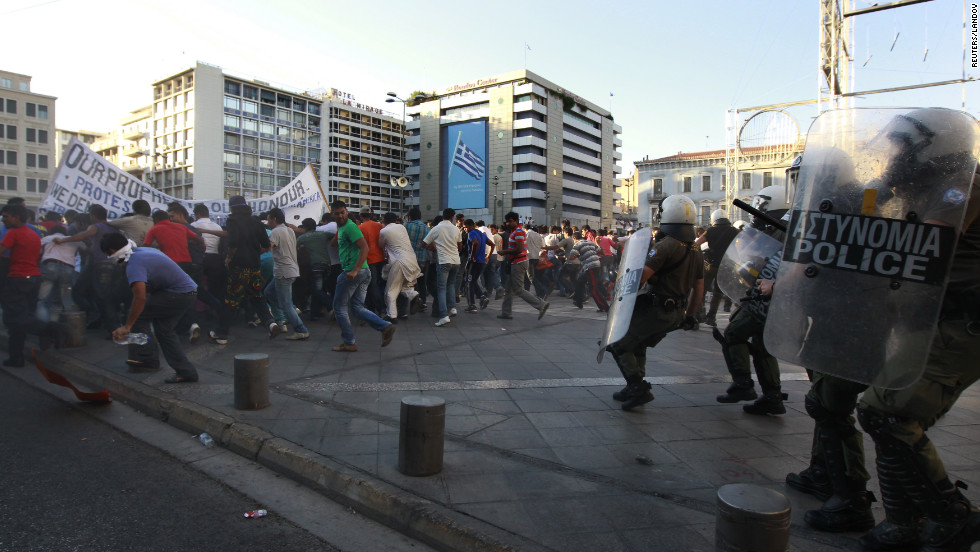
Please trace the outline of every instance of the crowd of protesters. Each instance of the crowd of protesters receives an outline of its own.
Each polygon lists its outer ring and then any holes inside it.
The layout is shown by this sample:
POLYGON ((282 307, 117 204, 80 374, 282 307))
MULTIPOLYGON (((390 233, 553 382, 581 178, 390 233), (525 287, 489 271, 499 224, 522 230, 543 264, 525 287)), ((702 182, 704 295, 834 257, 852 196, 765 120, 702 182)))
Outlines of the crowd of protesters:
MULTIPOLYGON (((192 344, 204 336, 217 345, 228 344, 233 333, 262 330, 272 339, 284 333, 287 340, 304 341, 314 333, 309 324, 319 319, 338 322, 342 341, 333 351, 356 352, 353 318, 381 333, 383 346, 391 342, 397 322, 417 313, 430 311, 436 326, 449 325, 460 312, 477 315, 500 299, 498 318, 511 319, 513 299, 519 297, 544 315, 554 297, 566 297, 579 309, 591 300, 599 312, 607 311, 622 240, 606 230, 572 226, 567 220, 552 227, 536 225, 515 213, 507 213, 500 225, 464 217, 450 208, 426 222, 416 206, 402 219, 394 212, 378 217, 369 209, 349 210, 343 202, 334 202, 320 220, 309 218, 294 226, 279 208, 255 214, 242 196, 229 199, 230 216, 215 222, 204 203, 195 205, 191 214, 180 202, 154 212, 146 201, 134 201, 130 212, 112 220, 102 205, 91 205, 86 212, 45 213, 43 222, 35 222, 35 213, 15 197, 4 210, 4 233, 10 235, 0 258, 5 293, 4 314, 8 328, 16 325, 8 365, 22 365, 26 333, 41 334, 46 344, 56 344, 63 329, 59 322, 62 311, 84 312, 89 330, 100 330, 106 340, 124 337, 118 329, 135 327, 159 332, 159 319, 151 326, 131 320, 136 292, 128 264, 132 249, 156 248, 193 282, 195 302, 173 319, 173 334, 192 344), (29 231, 39 241, 25 250, 22 237, 29 231)), ((130 351, 130 369, 158 369, 156 347, 130 351)), ((184 370, 182 382, 197 380, 192 368, 184 370)))

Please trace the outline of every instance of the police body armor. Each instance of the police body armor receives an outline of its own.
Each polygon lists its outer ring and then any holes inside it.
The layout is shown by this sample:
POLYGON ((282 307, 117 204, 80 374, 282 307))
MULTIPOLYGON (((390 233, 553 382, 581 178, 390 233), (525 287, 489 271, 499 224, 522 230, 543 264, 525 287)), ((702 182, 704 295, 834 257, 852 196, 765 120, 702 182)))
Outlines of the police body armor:
POLYGON ((809 132, 799 175, 800 195, 791 213, 782 259, 765 329, 766 346, 778 358, 827 374, 883 388, 898 389, 912 384, 922 373, 930 349, 980 149, 980 130, 975 119, 964 113, 945 109, 855 109, 825 112, 815 120, 809 132))
POLYGON ((601 363, 607 346, 618 341, 624 337, 628 331, 642 276, 643 270, 649 249, 652 235, 651 228, 642 228, 634 233, 626 242, 623 248, 612 299, 608 311, 606 326, 597 356, 597 361, 601 363))

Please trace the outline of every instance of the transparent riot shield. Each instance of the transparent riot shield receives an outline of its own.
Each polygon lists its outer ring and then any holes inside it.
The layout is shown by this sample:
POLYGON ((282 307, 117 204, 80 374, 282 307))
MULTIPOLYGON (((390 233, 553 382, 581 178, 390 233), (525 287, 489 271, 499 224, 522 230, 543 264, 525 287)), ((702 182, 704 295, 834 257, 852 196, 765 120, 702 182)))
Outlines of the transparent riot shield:
POLYGON ((789 220, 785 246, 765 329, 766 347, 778 358, 845 379, 889 389, 908 387, 921 376, 929 353, 949 273, 949 269, 980 152, 978 123, 970 115, 952 110, 933 108, 925 109, 855 109, 825 112, 810 127, 799 175, 800 195, 789 220))
MULTIPOLYGON (((725 295, 734 300, 744 297, 749 290, 755 286, 756 279, 767 269, 771 260, 776 259, 783 246, 781 242, 756 228, 746 228, 737 235, 727 249, 718 269, 717 278, 718 285, 725 295)), ((770 279, 776 275, 772 274, 770 279)))
POLYGON ((605 329, 596 360, 601 363, 607 345, 614 343, 624 337, 628 329, 640 284, 643 268, 650 246, 652 235, 650 228, 642 228, 634 233, 625 243, 622 254, 612 299, 609 307, 605 329))

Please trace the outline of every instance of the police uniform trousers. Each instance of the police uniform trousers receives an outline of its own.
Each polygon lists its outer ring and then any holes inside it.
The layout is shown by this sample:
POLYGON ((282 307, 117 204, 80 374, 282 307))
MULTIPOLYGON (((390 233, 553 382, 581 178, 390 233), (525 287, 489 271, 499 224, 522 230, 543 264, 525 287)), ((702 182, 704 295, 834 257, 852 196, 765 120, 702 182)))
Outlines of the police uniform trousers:
MULTIPOLYGON (((935 424, 938 419, 948 412, 964 390, 980 378, 980 332, 976 331, 976 321, 971 328, 964 318, 943 320, 938 324, 924 374, 912 386, 897 390, 889 390, 872 387, 864 395, 859 406, 859 416, 863 427, 873 437, 880 457, 882 446, 894 445, 905 448, 911 464, 907 466, 922 483, 939 483, 947 480, 946 470, 934 446, 925 434, 926 430, 935 424)), ((889 511, 889 501, 885 500, 886 513, 889 511)))
POLYGON ((777 359, 766 350, 763 339, 764 322, 760 322, 746 308, 739 308, 732 316, 724 334, 727 343, 729 356, 729 369, 734 381, 749 381, 751 377, 750 364, 750 356, 754 358, 757 378, 764 394, 779 394, 781 390, 780 377, 777 359))
POLYGON ((814 420, 814 432, 811 454, 811 465, 817 465, 825 469, 836 461, 842 460, 843 473, 854 488, 863 489, 870 477, 865 465, 865 458, 862 434, 855 427, 854 411, 857 404, 859 395, 867 389, 867 385, 816 372, 810 372, 811 386, 804 399, 808 413, 814 420), (838 458, 828 458, 828 450, 838 458))
POLYGON ((647 294, 637 296, 629 327, 625 336, 610 347, 610 351, 623 375, 628 381, 633 377, 645 378, 646 348, 655 346, 670 332, 677 329, 683 321, 685 312, 680 302, 669 308, 653 303, 653 298, 647 294))

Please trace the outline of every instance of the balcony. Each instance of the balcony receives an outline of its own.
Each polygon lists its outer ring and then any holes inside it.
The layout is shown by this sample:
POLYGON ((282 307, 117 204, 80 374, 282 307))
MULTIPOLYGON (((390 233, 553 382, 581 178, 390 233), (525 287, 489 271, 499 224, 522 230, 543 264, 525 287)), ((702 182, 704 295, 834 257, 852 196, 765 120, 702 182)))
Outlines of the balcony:
POLYGON ((517 155, 513 155, 512 160, 513 164, 535 164, 543 167, 547 166, 547 161, 544 156, 533 154, 521 154, 517 155))
POLYGON ((138 157, 146 154, 146 151, 141 147, 137 145, 134 145, 121 149, 120 154, 127 157, 138 157))
POLYGON ((533 128, 541 131, 547 133, 547 123, 533 119, 527 118, 529 119, 521 119, 513 121, 513 129, 520 129, 533 128))
POLYGON ((418 135, 410 135, 406 137, 406 141, 405 142, 407 146, 419 145, 420 143, 420 136, 418 135))
POLYGON ((521 102, 515 103, 513 107, 513 112, 516 113, 528 111, 534 111, 543 115, 547 115, 547 107, 539 102, 531 100, 527 100, 521 102))
POLYGON ((420 151, 410 151, 406 153, 405 157, 406 161, 411 161, 420 159, 420 151))
POLYGON ((406 129, 409 131, 416 130, 420 129, 420 120, 411 120, 413 121, 408 121, 406 125, 406 129))
POLYGON ((511 178, 513 182, 522 181, 532 181, 546 183, 546 175, 542 173, 538 173, 529 171, 522 171, 513 173, 511 178))
POLYGON ((545 191, 541 190, 526 188, 528 189, 517 189, 513 190, 512 195, 513 199, 524 199, 528 198, 542 200, 546 200, 545 191))

